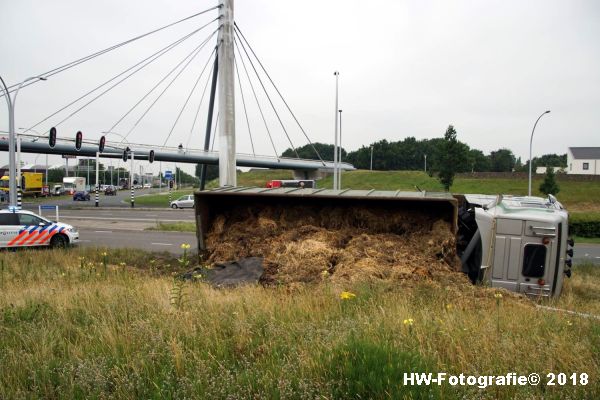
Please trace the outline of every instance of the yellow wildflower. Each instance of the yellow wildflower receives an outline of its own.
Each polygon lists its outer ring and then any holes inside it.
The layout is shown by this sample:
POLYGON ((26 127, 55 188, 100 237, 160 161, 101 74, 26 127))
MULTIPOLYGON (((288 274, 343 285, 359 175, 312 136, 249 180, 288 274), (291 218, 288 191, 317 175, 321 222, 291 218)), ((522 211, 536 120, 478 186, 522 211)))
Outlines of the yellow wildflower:
POLYGON ((327 279, 325 278, 329 277, 329 272, 327 270, 323 270, 320 274, 322 279, 327 279))
POLYGON ((354 293, 346 291, 342 291, 340 295, 340 299, 345 300, 349 300, 356 297, 356 296, 354 293))
POLYGON ((446 307, 447 310, 451 310, 453 308, 452 304, 447 304, 446 307))
POLYGON ((408 326, 412 326, 414 324, 414 320, 411 318, 407 318, 409 319, 404 319, 403 324, 404 322, 404 325, 408 326))
POLYGON ((103 252, 101 255, 104 257, 108 256, 107 255, 107 252, 103 252))
POLYGON ((574 324, 570 321, 568 321, 566 322, 567 326, 571 326, 574 324))
POLYGON ((191 245, 190 247, 190 244, 183 243, 182 245, 181 243, 181 249, 190 249, 191 245))
POLYGON ((501 293, 495 293, 494 296, 496 299, 499 299, 503 297, 501 293))

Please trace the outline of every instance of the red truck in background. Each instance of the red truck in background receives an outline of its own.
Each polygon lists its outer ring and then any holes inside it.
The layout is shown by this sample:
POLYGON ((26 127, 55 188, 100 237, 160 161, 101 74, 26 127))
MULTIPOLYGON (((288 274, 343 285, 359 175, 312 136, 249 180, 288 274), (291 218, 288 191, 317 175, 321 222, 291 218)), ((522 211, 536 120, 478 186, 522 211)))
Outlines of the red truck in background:
POLYGON ((292 187, 297 188, 316 188, 316 180, 271 180, 267 182, 266 187, 269 188, 292 187))

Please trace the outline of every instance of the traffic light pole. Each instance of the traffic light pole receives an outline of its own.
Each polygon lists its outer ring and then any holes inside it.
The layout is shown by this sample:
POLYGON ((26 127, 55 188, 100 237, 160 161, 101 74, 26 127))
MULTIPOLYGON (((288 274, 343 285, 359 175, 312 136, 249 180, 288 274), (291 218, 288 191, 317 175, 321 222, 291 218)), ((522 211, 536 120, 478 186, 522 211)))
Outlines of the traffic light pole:
POLYGON ((131 160, 130 175, 130 179, 131 199, 131 208, 134 208, 135 204, 135 200, 134 187, 133 181, 134 163, 134 153, 132 150, 130 153, 131 160))
POLYGON ((95 181, 96 185, 95 196, 95 207, 99 207, 99 156, 100 152, 96 152, 96 172, 95 181))

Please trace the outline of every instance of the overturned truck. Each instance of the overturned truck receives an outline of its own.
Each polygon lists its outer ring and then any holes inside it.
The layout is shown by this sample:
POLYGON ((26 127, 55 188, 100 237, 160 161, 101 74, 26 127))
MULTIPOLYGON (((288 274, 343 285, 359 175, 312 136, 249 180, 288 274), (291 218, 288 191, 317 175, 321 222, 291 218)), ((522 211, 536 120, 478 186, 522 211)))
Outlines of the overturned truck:
POLYGON ((568 238, 568 214, 555 198, 476 195, 454 195, 442 193, 365 190, 339 190, 296 188, 248 188, 236 187, 197 192, 195 196, 198 247, 206 262, 213 264, 258 257, 263 260, 263 283, 286 284, 296 282, 314 282, 326 279, 350 281, 381 279, 386 280, 430 279, 459 283, 470 281, 535 296, 552 297, 560 295, 564 275, 570 276, 573 241, 568 238))

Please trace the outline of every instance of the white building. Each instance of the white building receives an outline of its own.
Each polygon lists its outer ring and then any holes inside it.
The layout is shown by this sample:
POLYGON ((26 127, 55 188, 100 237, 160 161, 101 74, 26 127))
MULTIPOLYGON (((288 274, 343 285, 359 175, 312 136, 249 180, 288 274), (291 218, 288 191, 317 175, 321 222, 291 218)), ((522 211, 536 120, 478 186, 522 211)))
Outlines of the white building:
POLYGON ((567 174, 600 175, 600 147, 569 147, 567 153, 567 174))

